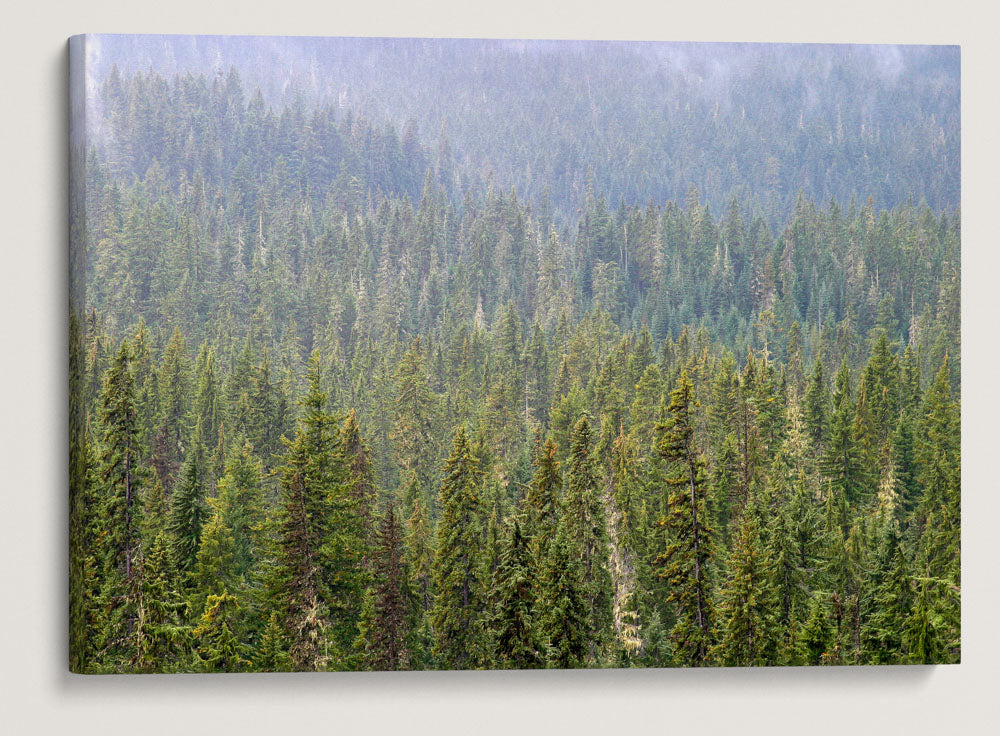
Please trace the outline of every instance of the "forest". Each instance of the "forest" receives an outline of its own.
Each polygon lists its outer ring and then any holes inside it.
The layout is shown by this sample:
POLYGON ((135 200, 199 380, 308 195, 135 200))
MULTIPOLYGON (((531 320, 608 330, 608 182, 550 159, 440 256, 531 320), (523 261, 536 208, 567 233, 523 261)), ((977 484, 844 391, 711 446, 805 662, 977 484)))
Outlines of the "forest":
MULTIPOLYGON (((655 132, 657 100, 642 102, 644 137, 692 147, 709 169, 680 169, 626 155, 632 134, 599 121, 592 137, 572 132, 582 112, 558 102, 545 116, 566 138, 527 115, 532 137, 509 134, 538 151, 533 179, 518 166, 487 165, 497 107, 470 111, 429 82, 414 95, 438 95, 447 126, 412 120, 402 133, 378 107, 348 107, 304 90, 266 97, 267 79, 244 78, 235 67, 214 73, 107 68, 89 104, 74 268, 80 291, 70 314, 70 669, 88 673, 902 664, 960 661, 960 312, 961 228, 957 176, 957 95, 928 52, 911 76, 935 80, 897 106, 894 133, 826 149, 816 126, 791 148, 769 154, 797 189, 787 193, 765 169, 744 177, 721 150, 763 140, 800 115, 803 95, 781 95, 769 127, 728 110, 721 120, 704 94, 670 88, 695 120, 655 132), (576 141, 578 151, 557 165, 545 138, 576 141), (859 158, 881 176, 860 177, 859 158)), ((577 96, 572 53, 551 68, 554 101, 577 96)), ((592 99, 605 99, 617 82, 595 54, 592 99)), ((873 79, 841 65, 831 89, 865 88, 873 79)), ((493 59, 499 76, 516 52, 503 48, 493 59)), ((864 114, 845 108, 842 115, 862 127, 864 114)))

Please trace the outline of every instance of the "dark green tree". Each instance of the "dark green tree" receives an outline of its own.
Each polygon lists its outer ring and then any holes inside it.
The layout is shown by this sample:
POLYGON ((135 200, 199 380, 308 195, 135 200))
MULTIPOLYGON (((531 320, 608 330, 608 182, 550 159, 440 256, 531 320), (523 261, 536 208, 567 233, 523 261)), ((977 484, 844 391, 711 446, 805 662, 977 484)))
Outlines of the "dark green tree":
POLYGON ((667 547, 658 559, 661 575, 668 584, 668 601, 676 609, 676 621, 670 634, 678 664, 697 666, 707 663, 712 640, 713 618, 709 569, 712 552, 712 532, 708 526, 707 493, 703 458, 695 442, 693 411, 695 407, 693 387, 687 373, 683 370, 671 395, 664 424, 658 425, 657 452, 668 465, 668 473, 664 479, 668 489, 667 514, 660 522, 667 529, 667 547))
POLYGON ((431 622, 435 635, 434 654, 445 668, 468 669, 479 665, 483 656, 480 628, 484 602, 484 588, 479 576, 478 549, 481 532, 479 489, 480 474, 463 426, 455 432, 452 451, 445 463, 440 492, 441 517, 438 523, 436 553, 434 561, 434 583, 436 596, 431 615, 431 622))

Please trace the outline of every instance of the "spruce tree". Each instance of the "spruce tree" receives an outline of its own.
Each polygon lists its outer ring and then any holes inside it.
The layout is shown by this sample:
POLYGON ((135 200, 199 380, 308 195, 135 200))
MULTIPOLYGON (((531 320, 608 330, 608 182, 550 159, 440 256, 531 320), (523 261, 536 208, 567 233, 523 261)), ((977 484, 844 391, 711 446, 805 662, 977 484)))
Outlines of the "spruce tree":
POLYGON ((560 462, 556 460, 557 446, 550 438, 536 447, 535 462, 536 467, 533 479, 527 490, 524 500, 525 514, 525 532, 530 541, 531 550, 538 566, 542 564, 556 532, 560 502, 559 489, 561 485, 560 462))
POLYGON ((851 504, 861 497, 867 485, 867 470, 864 466, 857 444, 859 437, 855 430, 855 407, 851 391, 849 369, 845 359, 836 377, 836 388, 833 399, 834 407, 829 430, 828 440, 825 446, 820 465, 823 474, 831 479, 832 490, 851 504))
POLYGON ((129 351, 127 342, 123 342, 111 366, 106 374, 101 402, 100 422, 103 435, 98 480, 100 487, 99 503, 101 507, 100 517, 107 528, 107 534, 101 534, 100 549, 103 557, 101 561, 106 568, 120 572, 128 579, 131 575, 131 567, 138 542, 141 517, 139 501, 144 473, 139 465, 142 449, 138 443, 138 422, 136 409, 134 380, 129 363, 129 351))
POLYGON ((138 672, 168 671, 178 664, 183 664, 188 644, 189 629, 184 625, 186 606, 176 590, 176 576, 171 564, 165 536, 161 533, 153 541, 151 545, 138 556, 136 609, 137 617, 135 632, 136 642, 134 660, 130 663, 138 672))
POLYGON ((819 447, 823 447, 826 443, 828 429, 827 424, 830 399, 824 374, 824 367, 821 359, 816 359, 805 396, 804 405, 804 418, 806 427, 813 442, 819 447))
POLYGON ((185 423, 188 408, 189 390, 188 366, 185 341, 176 326, 167 345, 158 374, 160 420, 154 443, 154 465, 167 491, 171 491, 184 454, 183 444, 187 430, 185 423))
POLYGON ((872 577, 868 582, 869 594, 866 598, 865 615, 861 630, 863 656, 868 663, 877 664, 904 663, 907 659, 904 647, 906 630, 913 600, 911 576, 895 520, 891 519, 885 523, 872 577))
POLYGON ((404 554, 404 559, 409 578, 409 586, 414 596, 417 613, 414 627, 411 666, 415 668, 423 668, 428 664, 433 644, 433 638, 430 622, 430 614, 435 600, 434 583, 434 539, 432 529, 420 501, 417 497, 414 502, 412 515, 407 519, 404 554))
POLYGON ((370 448, 363 440, 353 408, 348 414, 342 426, 339 449, 342 457, 345 489, 360 523, 360 537, 366 550, 375 545, 375 506, 377 494, 374 470, 370 448))
POLYGON ((265 552, 264 533, 266 504, 263 487, 263 470, 261 461, 255 457, 250 443, 245 440, 242 444, 236 443, 226 462, 224 475, 218 481, 217 511, 221 523, 233 537, 233 570, 239 578, 249 581, 265 552))
POLYGON ((339 604, 342 612, 360 599, 355 572, 359 549, 342 543, 349 540, 350 526, 338 528, 335 521, 344 521, 341 507, 335 510, 337 437, 332 416, 326 412, 326 395, 320 388, 320 363, 318 353, 314 353, 309 364, 307 389, 301 401, 302 414, 294 440, 289 442, 281 472, 281 493, 277 530, 276 567, 269 582, 289 643, 289 652, 295 669, 318 670, 337 666, 347 654, 342 645, 342 638, 354 624, 340 616, 335 629, 333 608, 339 604))
POLYGON ((824 664, 827 658, 831 641, 831 630, 827 615, 826 608, 819 593, 814 593, 810 599, 809 612, 798 641, 800 658, 803 664, 814 666, 824 664))
POLYGON ((260 637, 252 656, 252 666, 255 671, 264 672, 278 672, 289 671, 292 667, 292 663, 287 651, 287 644, 281 624, 277 613, 275 611, 270 617, 260 637))

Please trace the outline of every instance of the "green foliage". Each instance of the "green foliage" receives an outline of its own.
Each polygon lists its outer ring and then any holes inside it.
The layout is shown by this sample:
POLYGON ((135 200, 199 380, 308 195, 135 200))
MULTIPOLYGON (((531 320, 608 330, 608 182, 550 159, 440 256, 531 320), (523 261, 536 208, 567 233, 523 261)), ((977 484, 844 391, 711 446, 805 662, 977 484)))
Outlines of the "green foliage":
POLYGON ((465 428, 461 426, 455 433, 452 452, 445 463, 440 493, 441 516, 437 529, 437 550, 434 562, 435 601, 430 616, 435 636, 434 653, 444 667, 452 669, 468 669, 478 665, 483 657, 480 622, 485 597, 477 558, 482 524, 479 495, 480 471, 472 455, 465 428))
POLYGON ((686 372, 682 372, 667 408, 666 421, 658 427, 657 453, 669 464, 669 473, 664 480, 668 489, 667 514, 659 523, 667 529, 667 545, 657 561, 662 567, 660 573, 668 585, 667 601, 675 605, 676 621, 670 633, 677 663, 696 666, 707 662, 712 641, 713 616, 709 572, 712 550, 712 539, 708 521, 703 458, 695 445, 693 419, 695 404, 692 385, 686 372))
POLYGON ((538 611, 538 632, 545 646, 545 662, 548 667, 564 669, 586 666, 588 654, 589 624, 590 614, 584 582, 582 565, 575 552, 564 527, 560 526, 558 532, 547 550, 539 576, 538 593, 535 604, 538 611))
POLYGON ((196 653, 203 669, 212 672, 233 672, 240 671, 251 665, 246 656, 246 647, 241 644, 236 632, 239 606, 235 597, 226 593, 218 595, 209 595, 206 602, 206 608, 197 627, 193 630, 192 634, 196 641, 196 653))
POLYGON ((167 529, 171 536, 171 552, 174 564, 180 573, 186 573, 194 569, 202 532, 208 513, 205 501, 205 494, 200 477, 202 471, 201 462, 196 451, 192 450, 189 454, 180 473, 180 477, 171 499, 170 514, 167 529))
MULTIPOLYGON (((578 135, 567 150, 538 145, 536 124, 513 116, 480 140, 461 121, 486 109, 446 103, 447 130, 425 141, 416 122, 404 131, 298 96, 244 89, 237 76, 111 74, 100 93, 107 131, 88 156, 86 309, 73 314, 70 589, 72 668, 89 672, 888 663, 959 661, 961 653, 960 219, 943 180, 955 138, 949 115, 918 116, 905 141, 946 138, 914 171, 882 181, 897 122, 898 94, 879 123, 830 108, 825 116, 777 105, 764 119, 752 112, 774 95, 755 66, 740 73, 747 105, 714 111, 699 94, 657 122, 657 147, 644 149, 649 117, 624 115, 636 155, 619 156, 620 126, 606 142, 578 135), (836 155, 869 162, 859 179, 854 165, 817 169, 816 129, 829 127, 836 155), (717 151, 721 139, 733 148, 722 177, 691 163, 690 150, 717 151), (759 129, 793 131, 761 158, 759 129), (934 207, 904 203, 916 180, 934 207), (613 161, 646 175, 621 178, 613 161), (497 179, 486 177, 480 165, 488 153, 497 179), (751 169, 768 181, 749 187, 751 169)), ((643 64, 613 68, 584 54, 601 71, 572 102, 647 88, 643 64), (636 86, 610 90, 625 68, 636 86)), ((501 78, 522 62, 495 48, 486 57, 501 78)), ((545 72, 575 90, 582 78, 560 62, 545 72)), ((555 135, 560 140, 576 125, 568 115, 555 135)), ((870 75, 842 60, 872 90, 870 75)), ((546 84, 555 104, 566 88, 546 84)))
POLYGON ((409 643, 414 602, 403 557, 402 529, 396 514, 394 505, 390 503, 384 513, 378 528, 378 537, 373 562, 373 582, 367 592, 359 623, 360 635, 359 646, 366 668, 376 670, 388 670, 407 669, 409 662, 409 643))
POLYGON ((728 559, 726 576, 718 591, 716 613, 721 625, 717 644, 712 651, 712 657, 722 664, 733 666, 753 666, 777 664, 780 603, 774 583, 774 561, 762 537, 759 509, 754 504, 745 510, 734 538, 728 559))
POLYGON ((507 530, 503 551, 494 578, 492 588, 494 592, 493 613, 488 623, 491 636, 491 653, 490 666, 498 668, 527 669, 541 667, 545 660, 545 654, 540 641, 536 619, 540 610, 536 597, 538 590, 538 571, 530 552, 528 541, 522 533, 520 522, 516 517, 507 530))
POLYGON ((576 549, 575 556, 582 561, 582 586, 587 608, 588 662, 595 662, 599 657, 602 649, 610 644, 607 638, 612 619, 613 588, 609 565, 610 555, 604 502, 599 491, 592 458, 590 425, 586 417, 581 417, 575 426, 571 438, 571 447, 564 504, 562 514, 569 539, 576 549))

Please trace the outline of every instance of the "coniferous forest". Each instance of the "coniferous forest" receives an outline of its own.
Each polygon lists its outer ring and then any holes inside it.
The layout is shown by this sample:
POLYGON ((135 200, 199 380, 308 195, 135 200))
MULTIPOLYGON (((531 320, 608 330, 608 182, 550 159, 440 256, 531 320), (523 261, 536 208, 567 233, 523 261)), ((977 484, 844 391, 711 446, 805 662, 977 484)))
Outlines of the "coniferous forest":
POLYGON ((70 348, 70 669, 98 673, 954 663, 960 660, 960 266, 958 52, 955 48, 561 43, 98 36, 85 41, 74 113, 86 133, 73 140, 70 348))

